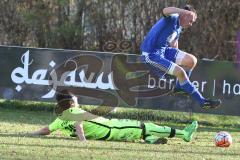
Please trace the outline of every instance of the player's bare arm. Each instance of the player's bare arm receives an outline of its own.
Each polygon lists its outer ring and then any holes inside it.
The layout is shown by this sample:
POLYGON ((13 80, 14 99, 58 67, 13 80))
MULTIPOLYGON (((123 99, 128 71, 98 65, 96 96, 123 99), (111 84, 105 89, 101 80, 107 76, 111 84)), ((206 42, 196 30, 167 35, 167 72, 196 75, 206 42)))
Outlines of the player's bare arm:
POLYGON ((49 127, 45 126, 47 127, 44 127, 37 131, 31 133, 29 134, 33 136, 42 135, 49 135, 51 133, 49 129, 49 127))
POLYGON ((76 122, 75 127, 76 125, 76 133, 80 141, 85 142, 86 142, 86 139, 84 133, 83 126, 82 122, 76 122))
POLYGON ((168 7, 164 8, 162 12, 165 17, 166 17, 172 14, 179 14, 180 16, 180 18, 183 23, 181 25, 185 28, 190 26, 196 21, 197 17, 197 16, 196 12, 191 11, 187 10, 174 7, 168 7))
POLYGON ((195 15, 195 13, 194 12, 179 8, 173 7, 167 7, 165 8, 164 8, 162 12, 163 12, 164 16, 168 16, 172 14, 177 14, 175 13, 179 14, 183 14, 194 17, 195 15))

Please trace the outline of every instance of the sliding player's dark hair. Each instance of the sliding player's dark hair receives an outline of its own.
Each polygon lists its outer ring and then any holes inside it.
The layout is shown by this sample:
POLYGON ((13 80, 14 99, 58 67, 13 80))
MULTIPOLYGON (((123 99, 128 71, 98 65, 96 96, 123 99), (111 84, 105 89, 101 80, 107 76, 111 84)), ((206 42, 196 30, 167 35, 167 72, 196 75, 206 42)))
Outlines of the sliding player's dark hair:
POLYGON ((60 92, 56 94, 56 97, 57 105, 55 109, 55 113, 58 115, 62 113, 63 111, 68 109, 72 107, 73 107, 74 101, 73 102, 73 97, 74 95, 70 92, 67 90, 64 90, 60 91, 60 92))
POLYGON ((197 13, 193 6, 188 4, 184 6, 184 9, 190 11, 195 12, 193 13, 197 13))
POLYGON ((60 91, 60 92, 56 94, 56 101, 59 102, 63 100, 67 100, 68 99, 69 100, 73 98, 73 94, 67 90, 64 90, 60 91))

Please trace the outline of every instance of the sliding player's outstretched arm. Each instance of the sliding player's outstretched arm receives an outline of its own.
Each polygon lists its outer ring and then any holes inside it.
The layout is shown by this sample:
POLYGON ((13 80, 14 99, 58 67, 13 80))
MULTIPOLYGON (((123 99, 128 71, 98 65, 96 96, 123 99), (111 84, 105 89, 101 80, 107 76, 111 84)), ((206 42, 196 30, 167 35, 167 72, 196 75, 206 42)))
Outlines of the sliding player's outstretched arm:
POLYGON ((44 127, 40 129, 37 131, 30 133, 29 135, 35 136, 40 135, 48 135, 52 132, 50 131, 48 126, 47 126, 45 127, 44 127))

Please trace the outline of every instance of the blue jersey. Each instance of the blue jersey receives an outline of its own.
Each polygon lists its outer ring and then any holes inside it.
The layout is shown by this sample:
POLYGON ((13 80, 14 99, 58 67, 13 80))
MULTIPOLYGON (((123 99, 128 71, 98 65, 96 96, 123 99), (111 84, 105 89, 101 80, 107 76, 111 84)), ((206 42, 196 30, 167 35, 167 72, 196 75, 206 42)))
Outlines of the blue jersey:
POLYGON ((161 18, 152 28, 147 35, 144 40, 141 46, 141 51, 144 52, 150 53, 154 52, 158 49, 160 49, 163 47, 170 47, 170 43, 174 40, 177 40, 182 30, 182 28, 179 23, 179 16, 180 15, 176 14, 169 15, 171 16, 161 18))

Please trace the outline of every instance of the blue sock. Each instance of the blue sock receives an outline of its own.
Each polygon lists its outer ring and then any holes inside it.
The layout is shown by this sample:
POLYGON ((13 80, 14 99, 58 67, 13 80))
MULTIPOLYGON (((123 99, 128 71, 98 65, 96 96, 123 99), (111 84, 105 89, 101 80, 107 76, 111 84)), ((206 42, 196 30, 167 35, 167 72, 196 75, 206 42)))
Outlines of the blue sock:
POLYGON ((191 74, 192 74, 192 70, 187 70, 189 71, 185 71, 188 77, 190 78, 191 74))
POLYGON ((197 89, 189 80, 185 80, 184 82, 180 84, 182 89, 190 95, 200 103, 201 105, 204 104, 205 100, 205 99, 202 95, 197 89))
MULTIPOLYGON (((183 89, 182 88, 180 84, 178 79, 176 79, 176 83, 175 88, 177 90, 183 89)), ((185 71, 189 79, 190 75, 191 77, 192 70, 187 70, 189 71, 185 71)))
POLYGON ((178 79, 176 79, 175 90, 180 90, 181 88, 181 86, 178 79))

